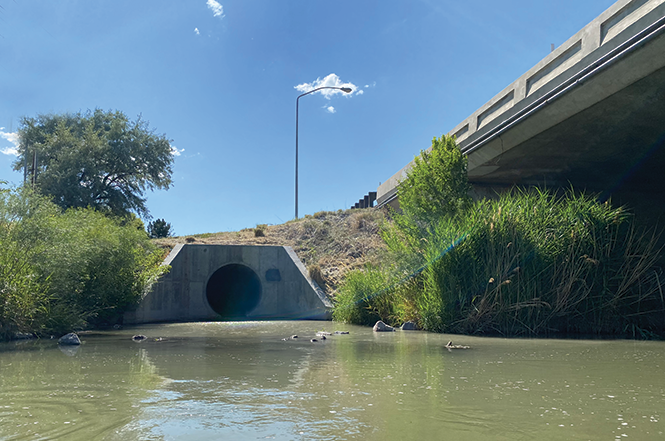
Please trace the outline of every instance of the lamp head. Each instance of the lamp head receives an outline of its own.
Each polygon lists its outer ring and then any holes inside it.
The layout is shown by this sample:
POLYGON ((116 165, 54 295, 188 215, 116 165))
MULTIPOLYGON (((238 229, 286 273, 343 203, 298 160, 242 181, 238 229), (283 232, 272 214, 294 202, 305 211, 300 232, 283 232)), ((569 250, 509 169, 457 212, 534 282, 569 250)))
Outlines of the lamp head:
POLYGON ((343 87, 339 89, 345 93, 351 93, 352 91, 352 89, 347 87, 343 87))

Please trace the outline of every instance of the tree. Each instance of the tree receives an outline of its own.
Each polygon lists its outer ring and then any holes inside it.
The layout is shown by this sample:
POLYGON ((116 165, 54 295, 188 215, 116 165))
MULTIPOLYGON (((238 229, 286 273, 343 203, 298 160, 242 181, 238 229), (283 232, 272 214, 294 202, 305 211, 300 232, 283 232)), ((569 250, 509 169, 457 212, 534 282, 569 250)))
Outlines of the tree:
POLYGON ((77 207, 91 207, 118 215, 126 215, 132 211, 144 217, 149 215, 144 196, 146 189, 168 189, 172 183, 171 178, 173 157, 170 142, 164 135, 157 135, 140 116, 133 122, 121 111, 104 111, 97 109, 83 113, 39 115, 35 118, 25 117, 21 119, 19 129, 19 155, 14 165, 15 170, 21 170, 26 163, 31 165, 36 151, 37 167, 30 170, 36 191, 49 197, 62 208, 77 207))
POLYGON ((443 217, 453 216, 470 205, 471 200, 468 194, 470 188, 467 175, 467 158, 460 150, 455 141, 455 137, 444 135, 439 138, 433 138, 431 151, 421 151, 420 155, 415 158, 413 167, 407 172, 407 177, 399 183, 398 192, 400 207, 405 214, 428 223, 432 223, 443 217))
POLYGON ((150 238, 164 238, 173 236, 173 232, 171 224, 166 222, 164 219, 158 219, 149 223, 147 229, 148 234, 150 238))

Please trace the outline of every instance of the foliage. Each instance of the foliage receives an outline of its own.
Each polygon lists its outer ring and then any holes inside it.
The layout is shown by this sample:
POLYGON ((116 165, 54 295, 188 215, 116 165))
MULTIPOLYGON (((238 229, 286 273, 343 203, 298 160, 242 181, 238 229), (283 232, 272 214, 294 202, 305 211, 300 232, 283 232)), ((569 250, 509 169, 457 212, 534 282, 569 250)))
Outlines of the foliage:
POLYGON ((467 208, 471 201, 468 195, 470 188, 467 177, 467 158, 460 150, 455 141, 455 137, 444 135, 439 138, 433 138, 431 150, 427 151, 421 151, 420 155, 414 158, 414 164, 407 174, 406 178, 399 183, 398 190, 400 208, 406 215, 427 223, 432 223, 443 217, 453 216, 467 208))
POLYGON ((140 117, 133 121, 120 111, 104 111, 96 109, 85 113, 39 115, 35 118, 25 117, 21 120, 19 130, 19 156, 14 165, 14 170, 21 170, 26 163, 31 164, 34 152, 37 151, 37 168, 32 171, 36 178, 35 188, 39 193, 49 196, 56 204, 64 209, 72 207, 79 208, 92 207, 118 215, 125 215, 132 211, 145 217, 148 213, 143 195, 146 190, 168 189, 171 184, 171 178, 173 157, 169 140, 163 135, 156 135, 140 117))
POLYGON ((148 223, 147 231, 150 238, 162 238, 171 237, 174 235, 171 224, 166 222, 164 219, 157 219, 148 223))
POLYGON ((383 311, 376 316, 396 324, 416 318, 422 328, 430 331, 512 335, 545 335, 555 333, 635 335, 665 334, 665 302, 662 295, 661 270, 656 265, 659 258, 658 239, 654 234, 637 229, 631 216, 623 209, 597 203, 593 197, 568 192, 564 194, 536 190, 526 191, 516 190, 493 201, 485 200, 476 203, 461 216, 441 218, 418 238, 411 235, 412 230, 395 224, 386 236, 389 252, 381 271, 387 283, 378 287, 371 284, 378 276, 365 271, 346 283, 341 290, 349 298, 362 300, 342 317, 347 321, 364 324, 366 311, 383 311))
POLYGON ((378 311, 380 306, 385 306, 385 297, 381 295, 389 281, 386 276, 386 273, 376 268, 369 267, 363 270, 355 270, 348 273, 335 299, 336 301, 335 308, 333 312, 333 320, 349 323, 365 325, 372 325, 383 317, 378 311))
POLYGON ((265 237, 267 228, 267 224, 257 224, 256 228, 254 230, 254 236, 257 237, 265 237))
POLYGON ((77 327, 115 323, 124 311, 136 304, 151 282, 169 268, 160 265, 162 254, 151 245, 139 218, 112 218, 92 209, 71 209, 61 213, 60 209, 45 198, 26 189, 15 190, 3 190, 0 195, 0 314, 0 337, 6 338, 17 332, 50 333, 65 333, 77 327))

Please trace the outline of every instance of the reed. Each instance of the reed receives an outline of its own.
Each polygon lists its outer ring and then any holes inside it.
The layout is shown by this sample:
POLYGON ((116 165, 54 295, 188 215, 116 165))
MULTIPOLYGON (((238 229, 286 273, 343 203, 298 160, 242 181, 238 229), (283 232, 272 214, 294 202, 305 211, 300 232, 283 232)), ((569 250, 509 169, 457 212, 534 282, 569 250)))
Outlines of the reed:
MULTIPOLYGON (((362 302, 357 305, 385 321, 397 324, 406 320, 416 320, 423 329, 440 332, 511 335, 598 334, 648 336, 665 334, 665 304, 662 285, 663 275, 657 264, 660 256, 659 238, 655 232, 636 228, 632 215, 624 209, 598 203, 593 197, 569 191, 560 193, 535 189, 512 191, 495 200, 481 200, 457 216, 445 217, 425 226, 414 220, 401 217, 383 233, 389 250, 382 267, 355 274, 353 283, 340 288, 349 299, 359 297, 353 290, 363 286, 362 302), (378 272, 385 282, 370 295, 365 292, 379 280, 378 272), (361 279, 371 275, 373 281, 371 285, 361 279)), ((352 315, 339 311, 334 317, 352 322, 352 315)), ((353 309, 346 303, 345 310, 353 309)))

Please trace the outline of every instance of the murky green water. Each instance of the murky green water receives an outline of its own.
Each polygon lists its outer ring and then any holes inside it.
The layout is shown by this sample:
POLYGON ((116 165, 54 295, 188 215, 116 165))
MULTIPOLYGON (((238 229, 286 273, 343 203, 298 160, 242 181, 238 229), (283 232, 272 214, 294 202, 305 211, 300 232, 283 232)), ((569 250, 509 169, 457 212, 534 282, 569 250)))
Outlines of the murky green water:
POLYGON ((248 323, 203 323, 159 325, 84 335, 82 347, 63 352, 54 341, 23 342, 0 345, 0 439, 218 440, 282 439, 287 440, 399 439, 512 440, 614 439, 665 440, 665 342, 606 341, 517 340, 453 337, 455 343, 471 345, 473 349, 448 352, 444 347, 450 336, 413 332, 375 334, 368 328, 344 327, 351 334, 331 337, 324 342, 312 343, 308 340, 319 330, 333 331, 341 326, 328 322, 256 322, 248 323), (130 337, 139 332, 151 338, 136 344, 130 337), (295 341, 281 341, 294 333, 302 337, 295 341))

